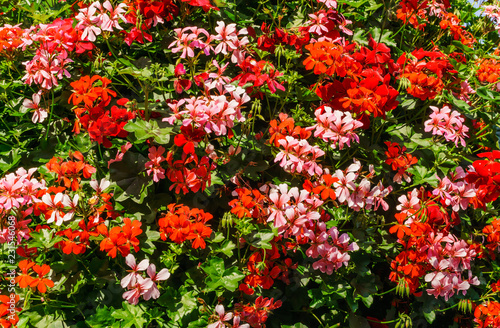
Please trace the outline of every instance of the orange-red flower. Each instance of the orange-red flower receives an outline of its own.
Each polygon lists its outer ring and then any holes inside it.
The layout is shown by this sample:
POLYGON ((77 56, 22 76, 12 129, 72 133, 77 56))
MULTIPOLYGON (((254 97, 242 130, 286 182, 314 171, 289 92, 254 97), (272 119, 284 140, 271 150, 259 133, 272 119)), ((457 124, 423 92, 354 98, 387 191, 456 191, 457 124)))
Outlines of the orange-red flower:
POLYGON ((20 288, 27 288, 34 280, 34 279, 28 272, 35 264, 34 262, 28 259, 20 261, 18 265, 21 271, 21 274, 15 278, 15 282, 19 285, 20 288))
POLYGON ((33 266, 33 270, 38 274, 38 278, 34 279, 30 285, 30 287, 37 287, 37 288, 40 293, 44 293, 47 291, 47 287, 53 287, 55 283, 51 280, 47 278, 42 278, 50 272, 50 266, 46 264, 41 265, 43 266, 35 265, 33 266))

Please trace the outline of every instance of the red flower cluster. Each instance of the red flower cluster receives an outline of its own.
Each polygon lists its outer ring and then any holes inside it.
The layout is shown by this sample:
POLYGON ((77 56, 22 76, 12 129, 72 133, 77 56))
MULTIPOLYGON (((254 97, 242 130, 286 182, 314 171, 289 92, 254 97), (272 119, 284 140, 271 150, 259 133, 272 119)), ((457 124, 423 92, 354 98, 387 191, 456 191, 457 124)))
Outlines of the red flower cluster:
POLYGON ((0 28, 0 56, 5 56, 10 58, 12 54, 22 43, 21 38, 24 32, 19 26, 14 26, 6 25, 1 27, 0 28))
POLYGON ((130 247, 133 247, 135 252, 139 252, 139 241, 136 237, 143 232, 140 228, 142 224, 140 221, 136 220, 133 221, 129 218, 123 218, 123 226, 116 226, 108 230, 108 227, 104 224, 100 224, 97 228, 97 233, 106 237, 101 241, 100 246, 101 251, 105 251, 109 257, 115 258, 118 251, 125 258, 130 252, 130 247))
POLYGON ((461 21, 455 14, 449 13, 444 13, 443 12, 444 16, 440 24, 441 29, 445 29, 449 28, 452 35, 455 40, 460 40, 463 45, 469 46, 473 45, 476 41, 472 34, 464 29, 461 25, 461 21))
POLYGON ((437 50, 433 51, 426 51, 422 49, 414 50, 411 54, 416 59, 410 59, 406 53, 401 56, 397 62, 401 68, 400 74, 397 79, 407 79, 411 85, 406 89, 409 94, 422 100, 430 99, 434 99, 443 89, 451 84, 458 84, 461 82, 455 74, 458 73, 443 53, 437 50))
POLYGON ((476 192, 476 197, 472 198, 471 200, 475 208, 485 208, 486 203, 495 201, 500 195, 500 161, 496 161, 500 159, 500 151, 494 150, 495 151, 478 154, 478 157, 485 158, 485 159, 475 161, 472 165, 474 169, 467 172, 466 181, 475 184, 476 192))
POLYGON ((240 218, 247 217, 255 219, 258 223, 265 223, 267 219, 265 215, 264 204, 266 198, 260 191, 256 189, 240 188, 236 188, 234 192, 237 194, 238 198, 230 201, 229 204, 232 208, 230 213, 236 214, 240 218))
POLYGON ((47 291, 47 287, 54 287, 54 282, 48 278, 44 278, 50 271, 50 266, 46 264, 40 266, 28 259, 20 261, 18 265, 22 273, 16 277, 15 281, 19 286, 21 288, 25 288, 30 287, 34 288, 36 287, 40 293, 44 293, 47 291), (31 269, 39 276, 35 278, 30 275, 30 274, 31 269))
POLYGON ((203 210, 182 205, 183 204, 177 205, 176 203, 168 205, 168 213, 163 213, 158 222, 159 230, 162 240, 166 240, 168 238, 179 245, 187 240, 191 240, 191 244, 194 249, 200 248, 205 249, 206 245, 205 241, 212 233, 212 229, 205 223, 213 218, 211 214, 203 211, 203 210))
POLYGON ((277 71, 270 62, 263 60, 257 61, 253 58, 249 56, 238 65, 243 72, 232 79, 232 81, 239 80, 238 85, 243 86, 250 82, 253 86, 247 87, 246 92, 250 95, 255 88, 261 87, 266 84, 271 92, 275 93, 277 89, 283 91, 285 90, 284 86, 277 81, 277 78, 283 76, 283 74, 277 71))
POLYGON ((330 174, 323 174, 320 179, 317 180, 318 182, 314 184, 309 180, 306 180, 303 185, 303 188, 309 192, 320 196, 323 201, 331 200, 332 201, 336 199, 335 189, 334 187, 334 183, 340 180, 336 177, 335 177, 330 174))
POLYGON ((74 230, 70 228, 63 230, 58 232, 57 235, 65 237, 65 240, 59 242, 55 244, 55 247, 61 249, 64 254, 70 254, 72 253, 76 255, 85 253, 86 250, 90 243, 90 236, 99 236, 99 232, 97 232, 97 224, 93 220, 89 220, 88 224, 85 224, 85 220, 81 220, 78 225, 81 230, 78 229, 74 230))
POLYGON ((400 284, 404 283, 408 288, 410 293, 415 293, 420 284, 419 280, 426 272, 432 268, 427 261, 427 252, 428 244, 425 238, 432 230, 428 223, 414 222, 408 227, 403 224, 408 215, 403 213, 399 213, 395 215, 398 222, 399 223, 390 228, 389 232, 397 234, 400 241, 404 248, 391 263, 391 271, 389 279, 400 284))
POLYGON ((16 325, 19 320, 19 318, 16 312, 19 312, 23 309, 15 306, 19 302, 20 296, 13 293, 8 296, 6 295, 0 295, 0 327, 5 328, 9 328, 16 325), (14 309, 14 313, 10 312, 14 309))
POLYGON ((271 311, 281 307, 282 303, 281 301, 274 301, 274 298, 264 298, 260 295, 255 301, 255 303, 240 304, 240 303, 235 304, 235 315, 241 316, 242 320, 248 323, 253 327, 262 328, 260 327, 265 327, 265 323, 271 311))
POLYGON ((367 129, 369 120, 367 115, 380 116, 385 117, 385 113, 397 107, 398 103, 396 99, 399 93, 390 85, 391 75, 396 71, 397 67, 391 57, 389 48, 382 43, 378 43, 370 37, 368 47, 361 47, 359 51, 354 52, 354 44, 342 46, 320 42, 308 46, 312 55, 304 61, 307 70, 314 67, 315 73, 324 73, 328 75, 335 73, 336 77, 343 77, 343 80, 335 80, 319 86, 316 90, 317 95, 326 103, 334 109, 353 113, 355 118, 362 121, 367 129), (357 114, 362 118, 356 118, 357 114))
MULTIPOLYGON (((497 59, 491 58, 483 59, 478 62, 479 67, 476 73, 478 80, 482 82, 493 83, 497 83, 500 77, 500 63, 497 59)), ((494 53, 498 55, 498 50, 494 53)))
POLYGON ((210 161, 207 156, 203 156, 200 160, 195 153, 187 154, 183 152, 181 160, 174 160, 174 153, 170 150, 167 154, 166 159, 168 166, 166 173, 167 178, 174 183, 170 186, 170 190, 175 189, 175 193, 178 194, 182 191, 185 195, 190 191, 195 193, 199 191, 199 190, 204 191, 207 187, 211 185, 211 172, 216 168, 216 164, 210 161))
POLYGON ((500 327, 500 303, 493 301, 488 301, 487 303, 483 304, 477 306, 474 312, 474 318, 475 316, 474 322, 477 323, 479 328, 486 328, 491 327, 496 328, 500 327))
POLYGON ((299 31, 300 35, 292 34, 291 32, 284 29, 275 28, 274 32, 271 33, 271 31, 264 21, 261 26, 261 29, 264 34, 258 37, 257 41, 257 45, 260 50, 267 51, 271 53, 275 53, 276 45, 285 45, 294 46, 297 51, 301 51, 303 46, 310 42, 310 34, 305 30, 299 31))
POLYGON ((500 250, 500 219, 498 218, 497 218, 491 222, 492 223, 488 225, 483 228, 482 232, 487 235, 487 244, 484 246, 490 251, 489 253, 493 261, 496 257, 496 252, 497 254, 500 250))
POLYGON ((410 166, 417 163, 418 159, 410 154, 404 152, 407 150, 405 146, 401 147, 398 143, 386 142, 385 143, 388 147, 388 151, 384 152, 387 157, 385 161, 386 164, 391 165, 392 170, 397 172, 396 176, 394 177, 394 181, 401 183, 401 178, 404 178, 408 182, 410 174, 405 172, 410 168, 410 166))
POLYGON ((406 24, 409 24, 415 28, 423 31, 426 25, 425 21, 427 20, 425 8, 427 8, 428 0, 403 0, 400 4, 401 8, 397 9, 397 18, 401 20, 406 24))
POLYGON ((179 15, 179 10, 172 0, 125 0, 124 3, 128 6, 128 10, 125 16, 127 22, 135 25, 130 32, 121 31, 125 34, 125 43, 130 46, 134 40, 144 45, 144 39, 150 42, 152 41, 152 35, 146 32, 148 30, 159 23, 172 20, 174 16, 179 15))
POLYGON ((195 154, 195 148, 202 139, 207 133, 201 128, 196 129, 191 125, 187 126, 181 126, 180 131, 181 129, 181 134, 176 135, 174 139, 175 145, 179 147, 183 147, 183 154, 195 154))
POLYGON ((331 76, 336 75, 340 77, 345 77, 347 73, 347 70, 352 62, 352 59, 344 53, 344 48, 340 45, 325 41, 321 42, 317 42, 309 44, 304 47, 311 53, 303 62, 307 70, 313 70, 315 75, 325 74, 331 76))
MULTIPOLYGON (((264 289, 270 289, 273 285, 275 279, 281 279, 284 283, 289 283, 288 274, 290 269, 295 269, 298 264, 293 264, 291 258, 286 258, 279 262, 280 254, 277 245, 273 241, 271 250, 265 250, 261 249, 252 254, 249 258, 247 264, 248 273, 244 280, 244 283, 240 284, 239 289, 246 294, 253 295, 257 287, 264 289)), ((287 252, 283 249, 284 255, 287 252)))
POLYGON ((449 28, 452 35, 455 40, 460 40, 462 44, 469 46, 476 42, 476 41, 472 34, 464 29, 461 25, 461 21, 455 14, 449 13, 444 9, 450 8, 449 0, 442 1, 430 0, 403 0, 400 4, 401 8, 397 9, 397 18, 419 30, 423 31, 427 24, 428 19, 427 15, 427 11, 430 10, 431 15, 441 18, 440 27, 444 30, 449 28))
POLYGON ((271 120, 269 132, 270 136, 269 143, 277 147, 281 147, 279 141, 285 139, 288 135, 298 139, 307 139, 311 136, 312 132, 300 126, 295 126, 295 122, 293 118, 289 117, 284 113, 279 113, 279 120, 271 120))
MULTIPOLYGON (((124 138, 129 134, 123 128, 127 122, 135 118, 135 113, 130 112, 125 108, 121 108, 113 105, 110 110, 105 109, 109 104, 116 93, 107 87, 112 82, 108 79, 94 74, 92 78, 85 76, 70 84, 74 88, 73 93, 69 98, 69 102, 73 102, 73 105, 78 106, 74 110, 77 117, 73 131, 78 134, 81 126, 88 131, 91 138, 106 147, 111 147, 111 143, 107 137, 114 136, 124 138), (79 105, 83 102, 84 106, 79 105)), ((117 101, 118 105, 122 106, 127 104, 128 99, 123 98, 117 101)))
POLYGON ((78 151, 74 152, 75 153, 70 152, 69 155, 70 160, 65 161, 61 158, 57 157, 53 157, 46 165, 49 172, 55 172, 58 176, 57 180, 58 182, 62 181, 65 187, 74 191, 78 190, 82 175, 84 178, 89 179, 92 174, 96 172, 96 168, 85 162, 82 154, 78 151))

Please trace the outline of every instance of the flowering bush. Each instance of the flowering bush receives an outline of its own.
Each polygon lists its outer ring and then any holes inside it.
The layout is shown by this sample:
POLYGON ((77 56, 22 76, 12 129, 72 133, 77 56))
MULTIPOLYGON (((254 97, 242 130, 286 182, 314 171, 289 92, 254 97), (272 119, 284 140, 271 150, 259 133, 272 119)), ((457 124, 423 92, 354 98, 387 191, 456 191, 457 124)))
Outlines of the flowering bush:
POLYGON ((412 327, 500 327, 500 268, 496 262, 500 251, 500 158, 498 124, 500 117, 500 4, 495 1, 484 2, 421 0, 383 1, 292 0, 288 1, 166 0, 72 0, 0 0, 0 172, 0 326, 5 327, 412 327))

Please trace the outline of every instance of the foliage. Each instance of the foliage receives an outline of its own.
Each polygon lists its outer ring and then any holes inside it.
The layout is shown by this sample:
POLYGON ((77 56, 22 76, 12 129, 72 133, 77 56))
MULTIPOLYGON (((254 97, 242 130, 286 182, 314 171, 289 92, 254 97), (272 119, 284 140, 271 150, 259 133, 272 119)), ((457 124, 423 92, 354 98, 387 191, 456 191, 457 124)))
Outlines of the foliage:
POLYGON ((284 0, 233 1, 221 0, 116 0, 112 1, 0 0, 0 222, 1 264, 0 326, 5 327, 404 327, 500 327, 500 268, 496 261, 500 247, 500 222, 497 211, 500 193, 499 107, 500 103, 500 3, 486 2, 419 0, 386 1, 284 0))

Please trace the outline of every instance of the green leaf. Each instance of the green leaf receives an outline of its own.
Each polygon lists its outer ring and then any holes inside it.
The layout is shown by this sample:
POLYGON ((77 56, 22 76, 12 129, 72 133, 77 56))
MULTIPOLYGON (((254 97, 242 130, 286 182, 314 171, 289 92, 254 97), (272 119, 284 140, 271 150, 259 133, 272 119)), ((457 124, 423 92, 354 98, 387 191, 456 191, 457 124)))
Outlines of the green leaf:
POLYGON ((360 316, 352 314, 350 314, 349 317, 349 328, 369 328, 370 326, 370 325, 366 319, 360 316))
POLYGON ((124 126, 124 130, 129 132, 133 132, 138 141, 146 140, 152 137, 156 143, 161 144, 167 144, 170 140, 170 136, 172 132, 173 128, 170 127, 162 128, 159 127, 157 122, 153 120, 145 121, 140 120, 135 122, 129 122, 124 126))
POLYGON ((214 291, 221 287, 234 292, 238 287, 240 279, 241 281, 245 276, 235 267, 230 267, 229 269, 225 269, 225 267, 223 259, 217 257, 213 257, 207 262, 203 264, 201 268, 209 276, 204 280, 207 286, 206 291, 214 291))
POLYGON ((453 106, 457 107, 457 108, 466 113, 468 113, 471 106, 464 101, 456 98, 450 93, 446 90, 443 90, 443 95, 451 102, 453 106))
POLYGON ((138 153, 127 151, 123 157, 123 160, 119 162, 115 162, 110 165, 110 178, 124 191, 124 195, 115 195, 117 201, 123 201, 130 198, 139 203, 142 203, 146 195, 146 188, 153 183, 152 179, 145 174, 145 164, 147 160, 145 157, 138 153))
POLYGON ((116 320, 113 318, 112 313, 114 313, 115 309, 111 307, 109 308, 105 305, 102 306, 104 307, 100 307, 96 309, 96 313, 86 319, 86 323, 90 325, 93 328, 105 328, 111 326, 116 320))
POLYGON ((299 322, 300 323, 296 323, 292 325, 281 325, 281 328, 307 328, 309 327, 304 324, 299 322))
POLYGON ((358 1, 345 1, 344 4, 351 7, 358 8, 364 4, 365 3, 369 1, 370 0, 360 0, 358 1))
POLYGON ((360 298, 367 308, 370 308, 373 303, 374 300, 372 295, 369 295, 366 297, 359 295, 360 298))
POLYGON ((221 247, 215 250, 216 253, 220 252, 229 257, 233 256, 233 249, 237 248, 236 247, 236 244, 230 240, 226 240, 221 246, 221 247))
POLYGON ((224 240, 225 238, 223 233, 221 232, 216 232, 214 238, 212 239, 211 240, 212 243, 218 243, 224 240))
POLYGON ((391 30, 386 29, 382 31, 379 27, 375 27, 371 29, 370 30, 370 34, 371 32, 373 38, 376 42, 383 43, 388 46, 391 46, 396 47, 397 45, 394 41, 393 39, 391 30))
POLYGON ((20 153, 20 149, 16 148, 15 148, 10 151, 6 153, 3 153, 0 157, 0 170, 4 172, 7 172, 17 164, 18 164, 22 157, 20 153))
POLYGON ((436 313, 433 311, 427 312, 423 311, 423 314, 425 318, 428 322, 428 323, 432 324, 436 317, 436 313))
POLYGON ((429 295, 424 295, 422 300, 423 304, 422 308, 422 312, 426 320, 431 324, 432 324, 436 317, 436 314, 434 310, 439 307, 438 303, 439 304, 437 300, 429 295))
POLYGON ((423 166, 414 166, 409 169, 408 168, 408 172, 413 174, 413 183, 414 185, 419 184, 426 184, 426 183, 436 188, 438 184, 438 180, 434 171, 432 171, 423 166))
POLYGON ((247 242, 251 245, 257 248, 262 249, 272 249, 272 244, 271 246, 270 242, 276 235, 277 237, 277 232, 275 231, 263 230, 260 231, 255 233, 253 233, 246 238, 247 242))
POLYGON ((170 318, 175 322, 180 322, 183 318, 187 316, 197 307, 197 303, 195 295, 198 294, 194 291, 187 292, 183 286, 179 291, 175 287, 168 286, 162 294, 158 299, 158 303, 162 306, 167 308, 167 313, 170 318))
POLYGON ((146 327, 148 320, 142 316, 146 313, 144 311, 141 307, 132 305, 127 302, 122 303, 123 308, 115 311, 110 315, 114 318, 121 320, 120 325, 121 328, 129 328, 133 326, 139 328, 146 327))
POLYGON ((31 247, 45 247, 43 248, 49 249, 53 247, 56 243, 63 240, 62 236, 54 236, 55 230, 54 230, 43 229, 38 232, 31 232, 30 236, 31 236, 32 240, 30 244, 31 247))
POLYGON ((492 91, 486 87, 481 87, 477 89, 476 90, 476 94, 482 98, 488 101, 491 101, 497 103, 499 100, 500 102, 500 93, 492 91))

